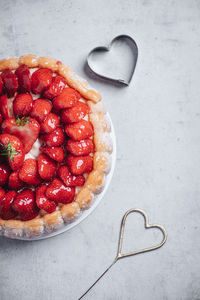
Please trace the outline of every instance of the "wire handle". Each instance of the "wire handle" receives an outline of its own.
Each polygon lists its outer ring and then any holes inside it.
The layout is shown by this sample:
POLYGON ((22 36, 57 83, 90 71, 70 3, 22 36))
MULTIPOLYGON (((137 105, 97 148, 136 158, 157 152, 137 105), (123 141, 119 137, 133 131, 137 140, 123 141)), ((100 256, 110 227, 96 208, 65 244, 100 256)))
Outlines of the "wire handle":
POLYGON ((87 290, 78 300, 81 300, 96 284, 109 270, 119 259, 139 254, 155 250, 163 246, 165 243, 167 239, 167 234, 165 229, 163 226, 156 224, 149 224, 148 222, 148 218, 147 214, 143 210, 135 208, 136 209, 131 209, 126 212, 122 219, 120 230, 119 238, 117 255, 113 262, 112 263, 98 278, 87 290), (139 250, 123 254, 121 251, 122 251, 123 240, 124 236, 124 230, 127 217, 130 213, 136 213, 134 212, 141 214, 144 218, 144 225, 146 229, 156 228, 160 230, 162 232, 163 236, 163 237, 162 241, 158 244, 157 245, 146 248, 139 250))

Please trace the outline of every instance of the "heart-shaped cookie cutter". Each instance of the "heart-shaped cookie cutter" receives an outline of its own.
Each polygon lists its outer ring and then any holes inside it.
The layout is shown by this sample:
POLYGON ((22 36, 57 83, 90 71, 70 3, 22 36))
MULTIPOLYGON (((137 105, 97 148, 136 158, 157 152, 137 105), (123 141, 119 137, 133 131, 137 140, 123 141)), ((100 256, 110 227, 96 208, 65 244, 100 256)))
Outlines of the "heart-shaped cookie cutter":
POLYGON ((122 219, 120 230, 119 238, 118 249, 116 257, 112 263, 99 277, 87 290, 78 300, 82 299, 92 288, 108 271, 119 259, 143 253, 152 251, 157 249, 163 246, 165 243, 167 239, 167 234, 165 229, 163 226, 156 224, 149 224, 148 219, 146 212, 142 210, 137 208, 128 210, 124 215, 122 219), (121 251, 122 251, 123 239, 124 235, 124 231, 126 220, 129 214, 131 214, 132 213, 138 213, 142 215, 144 219, 144 225, 145 229, 158 229, 162 232, 163 237, 160 243, 154 246, 153 246, 139 250, 128 253, 123 254, 121 251))
POLYGON ((122 34, 123 35, 119 35, 112 39, 112 40, 108 46, 99 46, 92 49, 89 53, 86 60, 87 66, 91 72, 95 74, 96 76, 101 78, 109 82, 111 82, 124 85, 128 87, 130 83, 134 74, 138 58, 138 47, 134 39, 128 35, 122 34), (134 60, 130 74, 128 79, 127 80, 123 79, 117 79, 113 77, 109 77, 105 75, 103 75, 95 71, 92 66, 91 62, 91 58, 92 56, 95 52, 110 51, 113 45, 116 41, 128 41, 132 51, 133 52, 134 60))

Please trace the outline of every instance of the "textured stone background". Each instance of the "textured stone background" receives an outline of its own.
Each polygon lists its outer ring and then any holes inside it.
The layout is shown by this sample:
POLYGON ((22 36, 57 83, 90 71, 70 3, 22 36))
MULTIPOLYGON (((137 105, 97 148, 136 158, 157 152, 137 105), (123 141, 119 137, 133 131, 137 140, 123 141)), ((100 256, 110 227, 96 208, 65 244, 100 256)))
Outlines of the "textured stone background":
MULTIPOLYGON (((151 221, 163 224, 168 232, 168 240, 165 246, 158 251, 119 261, 84 299, 134 299, 138 300, 149 299, 200 299, 200 262, 199 258, 200 246, 199 239, 200 227, 199 222, 200 210, 200 106, 199 102, 200 88, 199 74, 200 66, 200 1, 193 1, 113 0, 37 1, 22 1, 0 0, 0 58, 27 53, 53 56, 72 66, 78 73, 86 77, 83 67, 86 55, 93 47, 106 44, 116 35, 123 33, 129 34, 135 38, 139 47, 139 59, 135 75, 129 88, 120 88, 90 79, 90 83, 101 91, 114 124, 117 137, 117 163, 113 179, 106 195, 93 214, 71 231, 51 239, 30 243, 0 238, 0 300, 65 299, 77 299, 96 278, 111 262, 115 255, 121 217, 126 210, 132 207, 144 208, 148 213, 151 221)), ((129 219, 127 230, 129 235, 126 239, 126 249, 142 244, 145 238, 159 240, 159 234, 144 233, 142 219, 137 216, 129 219), (137 232, 132 233, 131 229, 135 224, 137 232)))

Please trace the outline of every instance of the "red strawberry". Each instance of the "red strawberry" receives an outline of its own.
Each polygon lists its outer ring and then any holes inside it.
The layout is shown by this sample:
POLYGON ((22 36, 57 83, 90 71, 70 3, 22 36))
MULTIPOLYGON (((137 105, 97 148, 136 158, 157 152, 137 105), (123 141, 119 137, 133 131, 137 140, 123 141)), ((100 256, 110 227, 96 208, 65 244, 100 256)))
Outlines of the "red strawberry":
POLYGON ((62 129, 58 127, 59 128, 57 128, 52 132, 51 133, 40 136, 40 139, 45 142, 47 146, 52 147, 61 146, 59 145, 63 144, 65 137, 62 129))
POLYGON ((19 169, 18 171, 11 173, 9 177, 8 183, 8 187, 11 189, 17 190, 18 189, 22 188, 24 186, 24 182, 21 181, 19 177, 19 169))
POLYGON ((50 200, 47 198, 45 192, 46 194, 47 186, 45 185, 41 185, 36 191, 36 200, 37 206, 41 209, 45 210, 47 213, 51 213, 55 211, 56 209, 56 204, 55 202, 50 200))
POLYGON ((3 164, 0 164, 0 184, 1 186, 5 184, 6 183, 9 176, 10 172, 7 166, 3 164))
POLYGON ((64 158, 64 152, 62 148, 60 147, 51 147, 43 146, 39 149, 44 153, 46 154, 51 158, 55 160, 55 161, 62 162, 64 158))
POLYGON ((44 121, 47 116, 51 111, 52 107, 51 103, 47 100, 42 99, 38 99, 33 102, 33 106, 32 110, 30 114, 32 118, 34 118, 39 122, 40 122, 44 121))
POLYGON ((92 140, 91 139, 87 139, 79 141, 75 141, 71 139, 70 138, 67 142, 66 147, 67 151, 71 152, 72 154, 76 156, 83 155, 87 155, 93 152, 94 150, 94 144, 92 140))
POLYGON ((38 122, 35 119, 27 117, 24 117, 20 119, 20 118, 14 119, 16 118, 10 118, 3 121, 2 125, 2 129, 3 133, 8 133, 14 135, 20 139, 24 145, 25 154, 26 153, 28 153, 31 149, 32 147, 39 135, 40 130, 40 126, 38 122))
POLYGON ((50 113, 46 118, 41 124, 41 132, 44 133, 50 133, 55 130, 59 123, 60 123, 60 119, 59 119, 58 115, 54 114, 55 113, 50 113))
POLYGON ((4 198, 2 197, 4 197, 6 193, 4 189, 2 188, 0 188, 0 200, 4 198))
POLYGON ((72 174, 76 175, 80 175, 82 174, 91 172, 93 168, 93 158, 90 156, 78 156, 68 155, 67 157, 67 161, 66 161, 72 174))
POLYGON ((65 131, 68 136, 74 140, 80 140, 85 139, 92 136, 94 132, 92 124, 88 121, 82 120, 76 123, 70 124, 65 126, 65 131))
POLYGON ((45 180, 49 180, 54 177, 56 172, 57 166, 55 162, 49 157, 45 154, 39 154, 38 161, 38 171, 41 178, 45 180))
POLYGON ((5 92, 9 95, 7 96, 12 97, 14 95, 18 88, 18 79, 17 77, 11 70, 7 69, 3 71, 1 75, 3 81, 5 92))
POLYGON ((0 112, 0 125, 2 123, 3 119, 2 115, 1 114, 0 112))
POLYGON ((21 141, 15 136, 8 134, 0 134, 0 155, 9 157, 8 158, 8 161, 13 171, 14 171, 20 168, 23 163, 25 154, 23 145, 21 141))
POLYGON ((2 116, 4 119, 8 118, 13 117, 13 110, 12 99, 8 99, 7 95, 2 95, 0 98, 0 111, 2 115, 2 116))
POLYGON ((23 117, 24 116, 28 116, 30 113, 32 109, 33 103, 33 99, 31 95, 32 94, 18 94, 15 99, 13 103, 13 109, 15 116, 23 117))
POLYGON ((0 215, 3 219, 8 220, 8 219, 12 219, 16 216, 16 212, 12 209, 12 205, 15 198, 17 194, 15 191, 10 191, 6 193, 4 197, 0 199, 0 215))
POLYGON ((56 97, 53 101, 53 105, 55 109, 62 109, 71 107, 75 105, 77 101, 81 98, 80 94, 75 90, 71 88, 65 88, 60 95, 56 97))
POLYGON ((26 159, 23 164, 19 172, 19 176, 20 180, 21 180, 26 183, 32 185, 39 185, 41 182, 41 180, 39 176, 38 169, 38 165, 36 160, 34 159, 26 159))
POLYGON ((15 211, 19 213, 21 219, 25 221, 26 220, 30 220, 34 218, 38 215, 38 209, 36 205, 35 194, 32 190, 28 189, 26 189, 19 193, 15 198, 13 202, 12 207, 15 211))
POLYGON ((44 91, 43 95, 45 98, 52 99, 57 96, 60 95, 66 84, 66 80, 61 76, 57 75, 58 76, 53 77, 52 82, 48 88, 44 91))
POLYGON ((85 183, 85 179, 84 176, 78 175, 80 176, 75 176, 70 173, 68 167, 63 165, 59 168, 58 173, 59 176, 62 180, 66 186, 81 186, 85 183))
POLYGON ((89 106, 86 104, 82 102, 78 101, 73 107, 64 109, 61 114, 61 120, 65 123, 70 123, 77 122, 81 120, 85 117, 85 115, 89 113, 89 106))
POLYGON ((0 77, 0 96, 2 94, 3 90, 3 81, 1 75, 0 77))
POLYGON ((33 93, 38 94, 42 93, 51 83, 52 81, 52 71, 50 69, 44 68, 43 68, 36 70, 32 75, 31 79, 32 83, 32 89, 33 93))
POLYGON ((15 74, 16 74, 18 79, 19 87, 20 92, 30 92, 31 90, 31 74, 29 69, 27 65, 21 65, 16 69, 15 74))
POLYGON ((50 183, 46 191, 46 196, 53 201, 65 204, 72 202, 74 198, 75 192, 75 188, 65 186, 62 181, 56 178, 50 183))

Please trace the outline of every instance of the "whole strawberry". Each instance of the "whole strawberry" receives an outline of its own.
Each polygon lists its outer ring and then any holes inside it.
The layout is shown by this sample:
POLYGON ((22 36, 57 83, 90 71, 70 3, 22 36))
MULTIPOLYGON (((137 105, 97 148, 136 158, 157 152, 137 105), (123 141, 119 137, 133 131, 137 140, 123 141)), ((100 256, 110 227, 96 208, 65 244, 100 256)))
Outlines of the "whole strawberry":
POLYGON ((75 105, 77 101, 81 98, 80 94, 75 90, 71 88, 64 88, 61 94, 54 99, 53 101, 53 105, 55 109, 62 109, 71 107, 75 105))
POLYGON ((92 124, 89 121, 83 120, 80 121, 75 123, 69 124, 68 123, 65 127, 65 131, 68 136, 74 140, 82 140, 88 138, 92 136, 94 132, 92 124))
POLYGON ((36 201, 38 208, 42 209, 48 213, 51 213, 55 211, 56 209, 56 204, 55 202, 48 199, 46 195, 47 186, 45 185, 41 185, 36 191, 36 201))
POLYGON ((29 69, 27 65, 21 65, 16 69, 15 73, 18 79, 19 87, 19 91, 23 93, 26 92, 30 92, 31 90, 31 74, 29 69))
POLYGON ((50 147, 54 147, 62 145, 64 141, 65 137, 62 129, 58 127, 59 128, 57 128, 52 132, 48 134, 41 135, 40 138, 46 145, 50 147))
POLYGON ((41 178, 45 180, 49 180, 53 178, 54 177, 56 172, 57 166, 54 160, 53 160, 45 154, 41 153, 38 158, 38 171, 41 178))
POLYGON ((67 166, 64 165, 59 168, 58 173, 59 176, 62 180, 66 186, 83 186, 84 182, 85 184, 85 180, 84 176, 79 175, 79 176, 72 175, 69 170, 67 166))
POLYGON ((24 146, 25 153, 28 153, 31 149, 32 147, 39 135, 40 130, 40 126, 38 122, 34 119, 29 117, 22 117, 24 118, 20 118, 14 119, 16 118, 10 118, 3 121, 2 125, 2 129, 3 133, 8 133, 14 135, 19 138, 22 142, 24 146))
POLYGON ((75 192, 75 188, 65 186, 63 182, 60 180, 56 178, 50 183, 46 191, 46 196, 50 199, 58 203, 61 203, 66 204, 72 202, 74 198, 75 192))
POLYGON ((18 94, 15 99, 13 103, 13 109, 15 116, 21 117, 28 116, 30 113, 32 109, 33 103, 33 99, 31 95, 32 94, 18 94))
POLYGON ((31 80, 32 84, 32 89, 33 93, 38 94, 40 94, 51 84, 52 80, 52 71, 49 69, 45 68, 41 68, 37 70, 32 74, 31 80))
POLYGON ((48 88, 44 91, 43 96, 48 99, 52 100, 55 97, 59 95, 60 95, 66 84, 66 80, 61 76, 57 75, 58 76, 53 77, 52 82, 48 88))
POLYGON ((19 169, 23 163, 25 155, 24 147, 21 141, 15 136, 8 134, 0 134, 0 156, 3 156, 7 158, 9 163, 12 170, 15 171, 19 169))
POLYGON ((51 111, 52 107, 51 103, 47 100, 43 99, 38 99, 33 102, 33 106, 32 110, 30 114, 32 118, 35 118, 38 122, 42 123, 40 122, 44 121, 47 116, 51 111))
POLYGON ((58 162, 62 162, 64 159, 64 152, 62 148, 60 147, 52 147, 42 146, 40 149, 40 151, 48 155, 49 157, 58 162))
POLYGON ((5 91, 9 97, 12 97, 18 89, 18 79, 16 75, 11 70, 7 69, 2 72, 1 77, 2 78, 5 91))
POLYGON ((0 186, 2 186, 7 182, 10 172, 8 167, 4 164, 0 164, 0 186))
POLYGON ((8 191, 3 198, 0 198, 0 216, 2 219, 9 220, 7 219, 12 219, 18 214, 12 209, 12 205, 15 198, 17 194, 15 191, 8 191))
POLYGON ((75 141, 71 139, 70 138, 67 142, 66 146, 66 150, 70 152, 72 154, 76 156, 87 155, 93 152, 94 150, 94 144, 92 140, 90 139, 86 139, 78 141, 75 141))
POLYGON ((88 155, 89 156, 78 156, 68 155, 66 161, 71 173, 75 175, 82 175, 82 174, 91 172, 93 167, 93 159, 92 157, 88 155))
POLYGON ((19 179, 24 182, 30 185, 34 185, 35 186, 40 184, 41 183, 41 179, 38 172, 38 165, 37 160, 29 158, 31 159, 26 159, 23 164, 19 172, 19 179))

